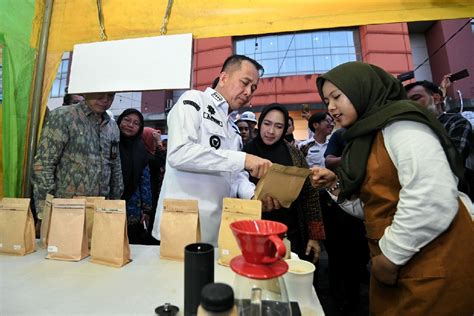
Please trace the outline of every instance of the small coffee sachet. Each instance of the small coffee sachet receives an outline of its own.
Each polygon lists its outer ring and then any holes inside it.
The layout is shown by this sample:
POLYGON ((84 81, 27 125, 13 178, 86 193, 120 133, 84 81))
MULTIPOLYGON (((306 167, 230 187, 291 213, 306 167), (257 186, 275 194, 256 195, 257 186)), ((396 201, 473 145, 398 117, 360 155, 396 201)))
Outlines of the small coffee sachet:
POLYGON ((277 199, 284 208, 289 208, 292 202, 296 200, 301 190, 306 179, 312 172, 308 169, 295 167, 293 166, 285 166, 274 163, 265 175, 261 178, 257 184, 255 192, 255 198, 260 200, 268 194, 277 199))
POLYGON ((91 242, 93 226, 94 221, 95 205, 96 201, 105 200, 105 197, 101 196, 77 196, 73 198, 76 198, 85 199, 86 201, 85 217, 86 225, 86 231, 88 239, 88 244, 89 250, 91 247, 91 242))
POLYGON ((51 259, 70 261, 79 261, 88 256, 89 254, 85 222, 85 199, 62 199, 54 198, 53 203, 50 225, 48 248, 48 253, 46 258, 51 259))
POLYGON ((3 198, 1 202, 0 213, 0 253, 5 253, 19 255, 25 255, 33 252, 36 250, 35 239, 35 229, 34 220, 30 208, 30 198, 3 198))
POLYGON ((42 214, 41 226, 40 231, 40 237, 41 247, 43 248, 47 248, 48 246, 49 237, 50 225, 52 209, 52 202, 54 198, 54 196, 50 194, 47 194, 44 204, 42 214))
POLYGON ((261 201, 257 200, 249 200, 230 198, 223 198, 223 206, 221 222, 218 241, 218 250, 219 256, 218 263, 225 266, 229 266, 232 259, 236 256, 241 255, 241 251, 233 234, 230 228, 230 224, 235 221, 242 220, 261 219, 261 201))
POLYGON ((126 205, 124 200, 95 200, 95 209, 91 248, 91 262, 119 268, 125 265, 131 261, 131 255, 127 231, 126 210, 126 205))
POLYGON ((184 259, 184 249, 186 245, 198 242, 200 241, 200 228, 199 219, 198 200, 193 200, 164 199, 163 204, 163 211, 160 223, 160 233, 161 237, 160 248, 160 258, 172 260, 183 261, 184 259))

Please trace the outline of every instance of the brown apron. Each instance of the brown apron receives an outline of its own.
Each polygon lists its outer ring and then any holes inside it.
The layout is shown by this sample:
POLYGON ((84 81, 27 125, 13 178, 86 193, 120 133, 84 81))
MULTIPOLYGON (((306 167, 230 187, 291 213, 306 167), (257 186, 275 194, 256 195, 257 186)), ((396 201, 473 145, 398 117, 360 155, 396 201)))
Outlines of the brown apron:
MULTIPOLYGON (((459 210, 449 228, 417 253, 400 269, 399 278, 396 285, 390 286, 380 283, 372 275, 370 285, 370 315, 395 315, 399 316, 426 315, 473 315, 474 309, 474 233, 472 220, 464 205, 459 201, 459 210)), ((365 224, 370 251, 372 257, 381 253, 378 242, 383 235, 386 227, 391 225, 399 199, 400 186, 397 171, 390 158, 384 145, 383 135, 380 131, 376 137, 368 160, 366 177, 360 193, 360 199, 364 203, 365 217, 365 224)), ((443 210, 433 210, 439 212, 443 210)))

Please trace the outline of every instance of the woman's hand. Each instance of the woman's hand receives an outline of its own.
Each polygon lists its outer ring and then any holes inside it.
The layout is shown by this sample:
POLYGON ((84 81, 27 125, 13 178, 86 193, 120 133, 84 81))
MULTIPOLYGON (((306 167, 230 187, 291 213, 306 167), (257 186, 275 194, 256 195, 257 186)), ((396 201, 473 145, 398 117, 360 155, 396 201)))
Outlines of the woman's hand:
POLYGON ((372 258, 372 262, 371 273, 378 281, 387 285, 393 285, 397 282, 398 274, 400 266, 396 265, 389 260, 383 253, 372 258))
POLYGON ((275 209, 279 209, 282 207, 281 206, 278 200, 270 195, 271 194, 267 194, 261 199, 262 205, 262 212, 270 212, 274 210, 275 209))
POLYGON ((312 185, 317 189, 328 188, 335 186, 337 181, 337 177, 335 173, 328 169, 320 167, 315 166, 309 169, 313 172, 310 176, 310 180, 312 185))
POLYGON ((321 250, 320 244, 318 240, 313 240, 309 239, 307 244, 305 253, 308 257, 310 254, 312 250, 313 252, 313 254, 312 263, 315 264, 319 261, 321 250))

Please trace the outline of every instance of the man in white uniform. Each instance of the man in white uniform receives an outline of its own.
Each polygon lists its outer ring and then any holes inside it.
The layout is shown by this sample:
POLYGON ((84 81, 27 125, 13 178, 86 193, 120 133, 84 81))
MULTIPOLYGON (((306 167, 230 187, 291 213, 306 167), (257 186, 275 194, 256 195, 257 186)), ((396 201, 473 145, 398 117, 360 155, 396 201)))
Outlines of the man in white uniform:
MULTIPOLYGON (((255 61, 245 56, 233 55, 225 61, 215 89, 209 88, 205 91, 191 90, 184 93, 168 114, 168 149, 165 175, 157 207, 154 229, 152 233, 155 238, 160 239, 160 222, 164 199, 194 199, 198 201, 201 230, 201 241, 216 245, 221 218, 222 203, 223 197, 235 197, 249 199, 254 196, 255 187, 248 179, 248 173, 259 178, 264 175, 271 165, 271 161, 239 151, 241 147, 241 139, 237 127, 229 117, 230 113, 249 103, 257 86, 263 67, 255 61)), ((271 199, 263 201, 266 209, 279 207, 278 202, 271 199)))

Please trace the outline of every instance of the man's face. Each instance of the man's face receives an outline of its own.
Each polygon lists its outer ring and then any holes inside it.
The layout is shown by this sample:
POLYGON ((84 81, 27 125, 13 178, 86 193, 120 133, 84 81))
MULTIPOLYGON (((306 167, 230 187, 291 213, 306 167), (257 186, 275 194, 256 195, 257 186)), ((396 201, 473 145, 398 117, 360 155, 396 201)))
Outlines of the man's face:
POLYGON ((241 107, 249 103, 257 87, 259 79, 259 74, 257 69, 251 62, 243 60, 239 66, 232 67, 228 70, 221 73, 219 83, 216 89, 225 98, 229 105, 231 111, 237 110, 241 107))
POLYGON ((418 85, 409 90, 407 93, 408 98, 426 108, 427 108, 431 105, 434 104, 433 96, 432 95, 428 93, 424 87, 420 85, 418 85))
POLYGON ((93 112, 97 114, 101 114, 103 113, 110 108, 113 102, 115 94, 115 92, 103 92, 99 93, 92 93, 84 94, 84 98, 86 102, 86 103, 93 112))

